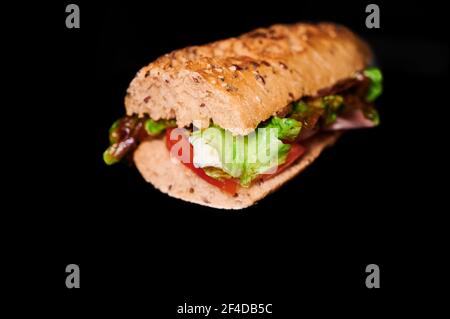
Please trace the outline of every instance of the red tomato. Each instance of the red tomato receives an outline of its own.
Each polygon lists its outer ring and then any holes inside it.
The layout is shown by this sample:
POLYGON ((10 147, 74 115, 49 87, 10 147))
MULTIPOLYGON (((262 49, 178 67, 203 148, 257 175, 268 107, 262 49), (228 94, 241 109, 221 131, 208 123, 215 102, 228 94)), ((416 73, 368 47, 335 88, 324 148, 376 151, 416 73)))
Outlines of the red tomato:
POLYGON ((207 182, 232 195, 236 194, 238 187, 238 181, 235 179, 225 179, 219 180, 211 177, 206 174, 203 169, 195 167, 193 163, 193 146, 189 142, 185 135, 180 136, 176 139, 170 139, 170 135, 173 129, 166 129, 166 145, 169 151, 177 144, 178 151, 176 155, 180 158, 183 156, 182 151, 185 150, 189 150, 189 157, 186 158, 187 160, 181 162, 198 176, 207 182))
POLYGON ((287 168, 301 156, 305 153, 306 149, 305 147, 297 143, 293 143, 295 144, 291 144, 291 148, 288 154, 284 163, 278 167, 276 171, 272 174, 262 174, 261 177, 262 180, 267 180, 279 174, 287 168))

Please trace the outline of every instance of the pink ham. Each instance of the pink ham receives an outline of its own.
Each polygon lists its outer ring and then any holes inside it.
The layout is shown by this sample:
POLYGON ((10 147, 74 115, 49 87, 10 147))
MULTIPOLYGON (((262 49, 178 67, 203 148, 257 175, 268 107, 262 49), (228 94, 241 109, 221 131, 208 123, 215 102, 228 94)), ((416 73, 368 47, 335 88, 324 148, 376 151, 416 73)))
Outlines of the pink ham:
POLYGON ((373 127, 374 123, 370 120, 366 118, 361 110, 357 109, 344 114, 340 115, 334 123, 324 129, 327 130, 341 130, 361 128, 366 128, 373 127))

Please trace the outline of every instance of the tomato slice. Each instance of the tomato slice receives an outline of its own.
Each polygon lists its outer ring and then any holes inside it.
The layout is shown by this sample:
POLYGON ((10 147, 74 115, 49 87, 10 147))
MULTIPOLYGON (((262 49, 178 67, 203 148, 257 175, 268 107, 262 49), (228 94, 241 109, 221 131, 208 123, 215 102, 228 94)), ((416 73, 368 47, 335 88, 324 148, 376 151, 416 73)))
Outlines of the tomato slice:
POLYGON ((284 163, 278 167, 276 171, 272 174, 263 174, 259 177, 264 181, 269 179, 279 174, 287 168, 300 157, 305 153, 306 149, 305 147, 297 143, 293 143, 295 144, 291 144, 291 148, 288 154, 284 163))
POLYGON ((193 163, 193 155, 194 149, 185 135, 178 136, 178 139, 171 139, 170 135, 173 129, 172 128, 166 130, 166 145, 169 152, 176 143, 179 147, 178 156, 182 156, 182 150, 189 150, 189 157, 187 161, 180 161, 198 176, 207 182, 219 188, 227 193, 231 195, 236 195, 239 183, 236 179, 225 179, 219 180, 211 177, 207 175, 203 169, 195 167, 193 163))

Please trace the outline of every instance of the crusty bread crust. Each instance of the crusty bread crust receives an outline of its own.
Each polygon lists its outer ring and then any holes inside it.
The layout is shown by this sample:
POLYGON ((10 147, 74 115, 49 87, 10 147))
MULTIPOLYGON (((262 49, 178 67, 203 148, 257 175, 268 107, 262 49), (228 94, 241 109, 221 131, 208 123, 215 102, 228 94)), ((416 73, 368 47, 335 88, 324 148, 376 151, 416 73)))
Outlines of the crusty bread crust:
POLYGON ((187 126, 194 122, 196 126, 207 127, 211 121, 235 134, 247 134, 254 130, 258 124, 276 113, 291 102, 305 96, 315 96, 320 89, 330 87, 340 80, 347 79, 366 67, 372 56, 367 45, 347 28, 337 25, 325 23, 319 24, 306 24, 301 23, 290 25, 275 25, 268 28, 261 28, 236 38, 232 38, 201 46, 193 46, 164 55, 140 70, 129 86, 125 100, 127 114, 149 114, 154 120, 176 118, 179 127, 187 126))
POLYGON ((307 147, 306 153, 295 163, 284 171, 274 177, 263 182, 257 183, 248 188, 240 188, 236 197, 227 194, 203 180, 181 163, 171 159, 163 138, 149 140, 140 145, 134 154, 134 159, 136 166, 147 182, 149 182, 161 191, 168 194, 173 197, 186 201, 216 208, 227 209, 241 209, 252 205, 269 194, 277 189, 286 182, 298 174, 317 158, 324 148, 333 144, 341 134, 338 132, 321 133, 302 143, 307 147))

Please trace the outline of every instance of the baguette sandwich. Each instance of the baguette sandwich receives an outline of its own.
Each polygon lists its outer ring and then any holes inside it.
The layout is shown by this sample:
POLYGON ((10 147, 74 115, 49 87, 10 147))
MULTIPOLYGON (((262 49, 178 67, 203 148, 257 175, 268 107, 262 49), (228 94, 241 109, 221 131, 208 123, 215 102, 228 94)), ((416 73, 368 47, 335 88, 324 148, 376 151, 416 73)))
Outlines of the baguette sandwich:
POLYGON ((371 67, 372 55, 366 43, 344 27, 328 23, 314 24, 299 23, 291 25, 278 25, 258 29, 240 36, 200 46, 189 47, 164 55, 140 70, 130 84, 125 98, 126 116, 115 122, 109 132, 110 145, 102 156, 107 164, 113 164, 125 157, 131 158, 144 178, 162 192, 186 201, 221 209, 241 209, 254 204, 298 174, 326 148, 335 142, 343 130, 379 125, 379 117, 373 102, 382 92, 382 75, 378 68, 371 67))

